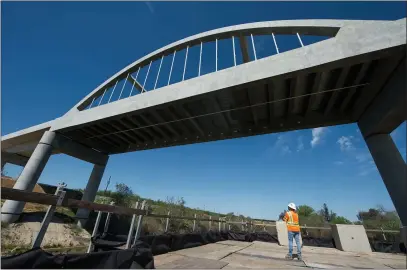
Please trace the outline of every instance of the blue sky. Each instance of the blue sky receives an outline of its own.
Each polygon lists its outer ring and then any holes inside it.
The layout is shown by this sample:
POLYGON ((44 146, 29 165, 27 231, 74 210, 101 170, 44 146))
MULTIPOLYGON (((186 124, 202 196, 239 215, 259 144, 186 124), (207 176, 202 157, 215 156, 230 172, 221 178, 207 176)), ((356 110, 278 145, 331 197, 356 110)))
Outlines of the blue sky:
MULTIPOLYGON (((38 2, 2 2, 2 48, 2 76, 1 80, 2 114, 1 135, 6 134, 59 117, 106 79, 127 65, 154 50, 185 37, 216 28, 237 24, 260 21, 298 19, 372 19, 395 20, 406 16, 406 2, 318 2, 314 3, 274 2, 174 2, 38 2)), ((288 203, 307 204, 319 209, 324 202, 338 214, 354 220, 358 210, 381 205, 389 209, 394 208, 385 187, 355 124, 319 129, 299 131, 124 154, 111 157, 100 188, 105 188, 108 177, 112 175, 112 183, 123 182, 132 187, 135 193, 155 199, 164 199, 168 196, 184 197, 189 206, 225 212, 233 212, 259 218, 275 219, 288 203)), ((52 185, 65 180, 70 188, 84 188, 93 165, 64 155, 58 155, 51 158, 39 181, 52 185)), ((260 37, 256 40, 257 52, 261 58, 272 54, 274 49, 270 37, 260 37)), ((404 158, 406 150, 406 127, 404 123, 392 135, 404 158)), ((280 49, 284 51, 299 45, 296 39, 280 36, 278 40, 280 49)), ((232 57, 219 44, 220 68, 226 67, 232 57)), ((213 60, 203 61, 202 73, 214 71, 213 60)), ((20 167, 7 164, 5 171, 14 176, 20 174, 20 167)), ((303 42, 308 44, 319 40, 312 37, 304 37, 303 42)), ((189 68, 185 77, 193 77, 197 70, 189 68)), ((183 58, 178 58, 177 71, 181 70, 183 58)), ((210 46, 204 54, 210 54, 210 46)), ((173 79, 179 81, 179 73, 173 79)))

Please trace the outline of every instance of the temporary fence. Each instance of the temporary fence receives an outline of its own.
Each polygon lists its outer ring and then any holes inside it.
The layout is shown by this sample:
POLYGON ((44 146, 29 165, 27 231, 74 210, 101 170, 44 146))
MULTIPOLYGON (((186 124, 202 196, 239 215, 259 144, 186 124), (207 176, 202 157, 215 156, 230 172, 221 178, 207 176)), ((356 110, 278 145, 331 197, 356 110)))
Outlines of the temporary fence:
MULTIPOLYGON (((237 221, 227 220, 226 216, 215 219, 210 216, 207 218, 199 218, 196 214, 192 217, 186 216, 180 216, 172 215, 170 211, 166 215, 160 214, 155 214, 148 211, 148 207, 145 201, 136 203, 135 208, 130 208, 117 206, 112 203, 110 205, 66 198, 64 190, 66 185, 62 183, 58 187, 54 195, 23 191, 21 190, 2 187, 2 199, 21 201, 49 205, 48 209, 42 222, 40 229, 33 242, 32 248, 40 247, 46 231, 57 206, 62 206, 74 208, 83 208, 96 211, 97 215, 92 234, 93 239, 97 236, 103 214, 106 213, 106 218, 103 233, 107 233, 112 213, 113 214, 132 216, 130 227, 127 235, 126 248, 129 248, 136 243, 141 234, 143 218, 147 217, 162 218, 166 219, 164 233, 168 233, 170 220, 172 219, 189 220, 193 221, 192 232, 196 232, 196 223, 208 222, 210 228, 212 228, 212 223, 218 223, 217 231, 230 230, 230 225, 241 225, 241 231, 251 233, 255 232, 260 227, 265 232, 268 227, 276 227, 276 224, 266 224, 263 219, 261 223, 251 220, 246 220, 237 221)), ((330 231, 331 227, 315 227, 304 225, 301 229, 306 239, 309 235, 308 230, 325 231, 330 231)), ((367 232, 381 233, 386 241, 386 234, 396 234, 400 233, 399 231, 389 230, 366 229, 367 232)), ((93 249, 92 241, 90 241, 87 252, 91 252, 93 249)), ((275 221, 267 220, 270 223, 275 221)))

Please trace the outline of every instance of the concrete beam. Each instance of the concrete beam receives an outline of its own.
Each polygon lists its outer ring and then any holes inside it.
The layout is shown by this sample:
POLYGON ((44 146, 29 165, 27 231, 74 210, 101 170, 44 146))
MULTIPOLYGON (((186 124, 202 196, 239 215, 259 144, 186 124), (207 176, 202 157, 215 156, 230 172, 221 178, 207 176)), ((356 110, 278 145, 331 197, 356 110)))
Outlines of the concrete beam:
MULTIPOLYGON (((219 103, 219 101, 217 97, 212 97, 210 100, 215 108, 215 111, 219 112, 222 111, 221 107, 219 103)), ((224 128, 229 129, 230 127, 230 126, 224 114, 225 113, 220 113, 219 116, 220 120, 221 118, 222 125, 224 128)))
POLYGON ((363 114, 359 120, 358 124, 364 137, 368 137, 374 134, 386 134, 390 133, 399 126, 402 122, 406 120, 406 110, 407 106, 406 99, 407 95, 406 94, 407 85, 406 76, 406 60, 404 60, 397 68, 383 89, 363 114))
POLYGON ((375 68, 370 76, 372 78, 368 85, 365 86, 356 102, 352 109, 352 118, 357 122, 368 106, 372 103, 374 99, 380 92, 385 86, 388 83, 389 79, 396 71, 406 54, 405 50, 403 51, 395 52, 392 56, 379 61, 379 64, 381 64, 382 68, 375 68))
MULTIPOLYGON (((169 123, 164 126, 164 127, 168 129, 170 132, 174 134, 174 135, 179 137, 180 135, 180 133, 173 128, 171 123, 169 123)), ((158 123, 163 123, 168 122, 157 112, 153 112, 153 116, 160 122, 158 123)))
MULTIPOLYGON (((331 77, 331 71, 327 71, 322 73, 319 81, 319 85, 318 85, 315 93, 320 93, 327 90, 331 90, 329 89, 327 89, 327 84, 331 77)), ((319 108, 323 98, 323 94, 314 94, 316 95, 312 95, 310 99, 310 102, 307 113, 308 113, 313 110, 317 110, 319 108)))
POLYGON ((85 146, 81 144, 59 134, 56 134, 56 141, 55 139, 54 147, 60 151, 60 152, 79 159, 92 163, 92 164, 105 165, 108 159, 107 155, 85 146))
POLYGON ((192 118, 192 116, 188 109, 187 110, 186 106, 182 106, 182 109, 187 117, 187 118, 190 122, 201 135, 201 136, 205 136, 205 134, 203 130, 200 125, 196 119, 192 118))
MULTIPOLYGON (((324 115, 328 115, 332 110, 336 102, 341 92, 342 94, 343 90, 338 90, 334 92, 333 92, 325 109, 324 114, 324 115)), ((346 80, 350 70, 350 67, 347 67, 343 68, 339 77, 339 78, 334 87, 334 89, 339 89, 344 87, 345 83, 346 80)))
MULTIPOLYGON (((358 85, 362 81, 366 74, 368 70, 372 63, 372 61, 368 61, 368 62, 363 63, 361 69, 358 74, 357 77, 353 83, 353 85, 358 85)), ((352 87, 342 103, 341 108, 340 106, 340 111, 343 112, 347 109, 349 104, 356 92, 356 87, 353 88, 352 87)))
POLYGON ((18 154, 5 152, 1 152, 1 162, 2 164, 9 163, 16 165, 22 166, 24 167, 27 163, 29 159, 29 157, 23 156, 18 154))
MULTIPOLYGON (((306 75, 302 74, 296 78, 295 85, 295 87, 293 96, 297 97, 305 94, 306 90, 307 83, 307 79, 306 75)), ((302 98, 291 99, 290 101, 292 109, 292 113, 295 114, 299 114, 301 111, 301 103, 302 105, 304 99, 302 98)))
POLYGON ((284 80, 280 79, 281 80, 275 79, 271 81, 272 85, 272 89, 274 100, 272 101, 276 101, 273 105, 274 110, 273 115, 276 117, 280 117, 284 116, 286 110, 286 106, 288 106, 286 101, 279 101, 287 98, 286 93, 286 85, 284 80))

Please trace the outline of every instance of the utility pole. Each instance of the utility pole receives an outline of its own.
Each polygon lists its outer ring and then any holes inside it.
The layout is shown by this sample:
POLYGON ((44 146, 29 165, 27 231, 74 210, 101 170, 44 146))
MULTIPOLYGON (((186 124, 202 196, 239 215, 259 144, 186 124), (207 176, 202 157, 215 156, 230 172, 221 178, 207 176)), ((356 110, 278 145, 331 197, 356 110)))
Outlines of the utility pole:
POLYGON ((106 187, 104 193, 106 194, 108 186, 109 186, 110 182, 111 176, 109 176, 109 179, 108 179, 106 187))

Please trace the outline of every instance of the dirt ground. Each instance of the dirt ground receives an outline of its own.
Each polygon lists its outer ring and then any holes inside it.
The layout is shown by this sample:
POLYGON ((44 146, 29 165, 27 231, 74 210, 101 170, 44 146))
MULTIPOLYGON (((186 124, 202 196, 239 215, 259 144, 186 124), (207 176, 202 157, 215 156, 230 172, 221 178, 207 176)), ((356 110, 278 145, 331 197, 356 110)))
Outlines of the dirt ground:
MULTIPOLYGON (((23 211, 24 212, 33 212, 46 211, 47 207, 43 205, 32 203, 26 203, 24 208, 23 211)), ((2 176, 1 179, 1 187, 13 188, 16 181, 12 178, 6 176, 2 176)), ((34 188, 33 192, 41 193, 45 193, 43 189, 37 183, 34 188)), ((1 200, 1 205, 3 204, 4 200, 1 200)))
MULTIPOLYGON (((86 231, 78 227, 74 224, 51 223, 48 228, 42 243, 41 247, 71 247, 88 245, 90 238, 90 234, 86 231)), ((1 239, 2 253, 18 248, 30 247, 34 239, 40 228, 40 222, 25 222, 23 223, 15 223, 3 227, 1 231, 1 239)))
MULTIPOLYGON (((64 219, 54 216, 52 223, 49 225, 41 246, 45 248, 60 247, 72 247, 88 245, 90 238, 90 234, 86 231, 78 227, 74 224, 67 224, 64 219)), ((2 255, 7 254, 11 251, 16 249, 23 250, 29 248, 38 231, 39 231, 42 218, 34 217, 30 217, 35 220, 5 225, 7 224, 2 224, 1 233, 1 239, 2 255)), ((23 212, 28 213, 38 212, 39 214, 47 211, 48 206, 32 203, 26 203, 23 212)), ((1 187, 14 188, 15 180, 9 177, 1 176, 1 187)), ((67 216, 73 216, 74 214, 70 209, 62 207, 58 207, 56 211, 57 212, 67 216)), ((32 192, 45 193, 43 189, 37 184, 32 192)), ((4 200, 0 202, 3 204, 4 200)))

